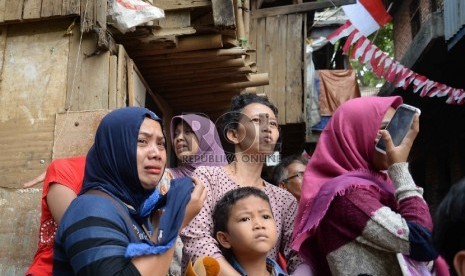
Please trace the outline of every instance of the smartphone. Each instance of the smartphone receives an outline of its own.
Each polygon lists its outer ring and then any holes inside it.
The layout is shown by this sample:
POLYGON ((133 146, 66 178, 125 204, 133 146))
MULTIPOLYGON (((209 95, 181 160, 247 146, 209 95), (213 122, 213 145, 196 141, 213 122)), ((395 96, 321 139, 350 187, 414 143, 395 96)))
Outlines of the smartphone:
MULTIPOLYGON (((410 105, 405 104, 401 104, 396 110, 392 118, 386 127, 391 136, 394 146, 398 146, 406 136, 413 123, 413 121, 415 114, 421 114, 420 109, 410 105)), ((385 154, 386 146, 384 141, 381 137, 377 143, 376 142, 375 149, 378 151, 385 154)))

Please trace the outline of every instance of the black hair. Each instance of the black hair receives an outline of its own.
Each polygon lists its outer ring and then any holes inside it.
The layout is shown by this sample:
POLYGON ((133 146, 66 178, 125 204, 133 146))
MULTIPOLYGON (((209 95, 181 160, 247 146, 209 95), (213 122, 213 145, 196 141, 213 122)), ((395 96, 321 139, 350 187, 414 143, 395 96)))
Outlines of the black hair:
MULTIPOLYGON (((435 215, 433 234, 433 242, 440 255, 446 260, 450 268, 453 268, 453 264, 454 256, 460 251, 465 249, 465 177, 451 187, 449 191, 443 199, 437 209, 435 215)), ((452 272, 455 269, 451 269, 452 272)))
POLYGON ((273 112, 276 117, 278 114, 278 110, 276 106, 268 100, 267 96, 260 95, 253 93, 245 93, 238 95, 234 96, 231 100, 231 106, 229 111, 225 114, 222 117, 223 134, 226 134, 228 130, 237 129, 242 111, 247 105, 255 103, 261 104, 266 106, 270 108, 273 112))
POLYGON ((282 159, 280 163, 274 168, 272 175, 272 183, 275 185, 279 185, 282 181, 288 177, 288 174, 286 168, 291 164, 295 162, 301 163, 302 164, 306 166, 308 163, 308 159, 304 157, 300 154, 295 154, 286 157, 282 159))
MULTIPOLYGON (((214 209, 213 215, 214 233, 216 239, 216 234, 220 231, 224 232, 228 232, 227 225, 230 215, 232 207, 240 200, 253 196, 260 198, 266 201, 269 205, 271 210, 271 205, 268 196, 261 190, 257 188, 253 187, 242 187, 229 191, 218 201, 214 209)), ((231 250, 224 248, 220 244, 223 254, 227 259, 232 256, 231 250)))

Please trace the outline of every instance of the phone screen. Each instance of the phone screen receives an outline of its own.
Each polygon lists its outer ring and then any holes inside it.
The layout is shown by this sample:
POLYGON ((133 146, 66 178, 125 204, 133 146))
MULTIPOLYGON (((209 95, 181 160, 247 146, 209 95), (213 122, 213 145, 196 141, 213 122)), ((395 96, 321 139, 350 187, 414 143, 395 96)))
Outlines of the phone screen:
MULTIPOLYGON (((417 108, 403 104, 397 108, 395 113, 386 128, 390 134, 393 142, 394 146, 398 146, 402 141, 405 137, 413 122, 414 114, 421 112, 417 108)), ((385 143, 383 139, 379 139, 376 145, 376 149, 381 152, 385 152, 386 148, 385 143)))

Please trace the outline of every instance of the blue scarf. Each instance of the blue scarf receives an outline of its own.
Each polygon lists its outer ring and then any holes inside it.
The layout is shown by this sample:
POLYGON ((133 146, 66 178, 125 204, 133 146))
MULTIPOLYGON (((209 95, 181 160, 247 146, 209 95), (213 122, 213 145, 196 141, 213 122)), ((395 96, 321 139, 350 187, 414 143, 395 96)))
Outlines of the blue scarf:
POLYGON ((141 184, 138 176, 137 165, 137 145, 139 130, 142 123, 145 118, 149 118, 161 123, 161 119, 156 114, 145 108, 139 107, 128 107, 115 110, 106 115, 102 120, 97 130, 94 143, 87 154, 84 179, 81 194, 93 189, 103 191, 131 206, 136 209, 136 216, 140 216, 140 209, 145 200, 151 195, 153 191, 144 189, 141 184))

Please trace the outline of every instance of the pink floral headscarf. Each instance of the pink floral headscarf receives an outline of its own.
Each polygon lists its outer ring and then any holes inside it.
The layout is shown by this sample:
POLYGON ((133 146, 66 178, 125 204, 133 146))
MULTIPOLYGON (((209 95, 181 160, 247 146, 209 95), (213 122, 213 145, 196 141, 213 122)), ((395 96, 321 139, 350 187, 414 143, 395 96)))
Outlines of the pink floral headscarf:
POLYGON ((305 240, 311 235, 309 225, 317 225, 319 221, 308 221, 317 218, 321 219, 326 211, 322 208, 312 209, 315 198, 326 183, 331 180, 346 173, 358 171, 367 171, 386 180, 387 176, 377 171, 372 164, 372 160, 375 149, 375 141, 379 128, 387 110, 391 107, 396 108, 402 103, 402 98, 398 96, 392 97, 366 97, 349 100, 338 108, 320 136, 317 147, 305 171, 302 186, 302 192, 294 227, 292 248, 298 251, 305 240), (308 218, 312 212, 312 218, 308 218))

